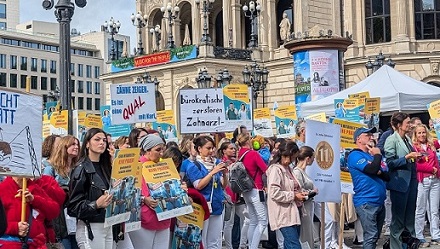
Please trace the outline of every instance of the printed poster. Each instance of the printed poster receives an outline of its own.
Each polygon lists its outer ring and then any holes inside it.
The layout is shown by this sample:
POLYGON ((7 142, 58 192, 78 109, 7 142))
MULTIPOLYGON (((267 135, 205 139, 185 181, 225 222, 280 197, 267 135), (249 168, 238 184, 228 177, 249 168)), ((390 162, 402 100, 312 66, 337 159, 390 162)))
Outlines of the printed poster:
POLYGON ((59 111, 53 112, 50 118, 50 134, 53 134, 63 136, 68 135, 68 110, 61 110, 63 111, 59 111))
POLYGON ((202 233, 204 218, 205 213, 202 206, 196 203, 192 203, 193 213, 187 214, 182 216, 178 216, 176 221, 171 248, 174 249, 196 249, 200 248, 200 244, 202 239, 202 233))
POLYGON ((113 84, 110 86, 111 94, 111 108, 112 124, 116 125, 119 124, 128 124, 148 122, 156 122, 156 109, 155 86, 154 84, 113 84))
POLYGON ((114 125, 112 123, 111 106, 109 105, 105 105, 100 107, 102 126, 103 129, 106 133, 111 134, 112 138, 115 140, 121 136, 128 136, 130 133, 132 128, 132 124, 128 124, 114 125))
POLYGON ((111 186, 109 192, 113 197, 111 204, 106 209, 106 213, 104 227, 106 227, 125 222, 130 223, 132 227, 136 222, 140 229, 140 211, 141 205, 140 201, 141 195, 141 164, 139 161, 140 148, 127 148, 129 149, 118 150, 115 151, 115 157, 112 166, 111 186))
POLYGON ((157 121, 152 123, 153 129, 157 130, 158 131, 161 138, 165 139, 166 143, 167 142, 171 141, 178 142, 177 135, 175 120, 174 115, 174 111, 172 110, 165 110, 161 111, 157 111, 157 121))
POLYGON ((341 197, 340 166, 340 127, 337 125, 310 120, 306 122, 306 139, 305 143, 315 149, 315 159, 312 165, 306 169, 306 173, 313 179, 314 185, 320 190, 319 193, 315 198, 315 202, 330 202, 341 203, 341 197))
POLYGON ((277 133, 277 137, 286 138, 291 138, 295 137, 296 133, 296 125, 298 121, 296 113, 296 108, 293 104, 293 106, 282 106, 277 108, 274 112, 276 127, 277 133))
POLYGON ((273 137, 273 132, 271 122, 270 108, 256 108, 253 113, 254 119, 254 127, 253 131, 254 135, 260 135, 264 137, 273 137))
POLYGON ((0 175, 6 175, 26 177, 37 177, 41 175, 41 168, 42 124, 42 108, 43 104, 41 96, 29 94, 23 92, 7 90, 4 88, 0 88, 0 175))
POLYGON ((364 113, 363 123, 369 128, 376 127, 377 130, 379 130, 380 112, 380 97, 376 97, 378 98, 366 98, 365 100, 364 113))
POLYGON ((355 194, 353 188, 353 183, 350 172, 345 171, 341 171, 340 175, 341 181, 341 192, 344 193, 355 194))
POLYGON ((311 101, 312 98, 311 93, 311 83, 310 70, 309 51, 300 51, 302 52, 297 52, 293 54, 293 59, 294 63, 293 64, 295 91, 295 103, 298 109, 299 104, 311 101))
POLYGON ((351 149, 356 147, 353 137, 354 133, 357 128, 365 127, 366 126, 360 123, 352 122, 345 120, 333 118, 331 118, 329 123, 335 124, 340 126, 340 147, 346 149, 351 149))
POLYGON ((432 102, 429 104, 427 106, 430 117, 432 120, 434 129, 438 139, 439 137, 440 139, 440 100, 438 100, 433 102, 432 102))
POLYGON ((367 92, 361 92, 353 94, 348 94, 348 98, 353 99, 363 99, 370 98, 370 96, 369 92, 365 91, 367 92))
POLYGON ((157 163, 151 162, 145 162, 142 166, 142 175, 149 189, 151 197, 159 202, 155 210, 159 221, 187 214, 192 213, 193 209, 190 202, 187 194, 181 187, 181 183, 180 176, 171 158, 167 158, 157 163))
POLYGON ((311 91, 312 101, 324 98, 333 94, 339 92, 339 59, 338 50, 315 50, 311 51, 308 51, 309 55, 310 67, 311 87, 311 91))
POLYGON ((50 102, 46 102, 45 107, 47 116, 49 120, 52 114, 53 113, 59 108, 58 103, 57 101, 52 101, 50 102))
POLYGON ((353 122, 361 122, 361 117, 360 115, 364 108, 364 104, 365 100, 363 99, 334 99, 335 117, 335 118, 347 120, 353 122))
POLYGON ((227 125, 233 130, 239 126, 243 125, 247 127, 252 127, 252 117, 251 106, 252 104, 250 99, 248 86, 244 84, 230 84, 223 87, 223 92, 224 102, 225 118, 227 121, 227 125))
POLYGON ((304 117, 305 120, 313 120, 321 122, 327 122, 327 120, 325 112, 320 112, 322 113, 319 113, 307 116, 308 117, 304 117))

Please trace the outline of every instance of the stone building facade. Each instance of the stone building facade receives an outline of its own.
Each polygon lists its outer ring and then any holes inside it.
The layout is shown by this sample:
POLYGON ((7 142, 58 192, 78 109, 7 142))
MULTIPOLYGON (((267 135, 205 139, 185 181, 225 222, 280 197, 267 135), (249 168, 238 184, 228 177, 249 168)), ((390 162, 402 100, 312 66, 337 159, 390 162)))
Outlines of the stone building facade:
POLYGON ((279 24, 285 11, 292 24, 290 32, 296 35, 317 27, 324 30, 331 30, 334 36, 350 37, 354 42, 346 51, 344 59, 346 88, 368 76, 365 64, 369 58, 373 59, 380 52, 393 59, 396 64, 396 69, 416 79, 433 84, 440 84, 439 68, 440 56, 440 1, 428 0, 256 0, 261 6, 261 12, 257 22, 258 38, 258 48, 253 50, 252 56, 247 56, 245 52, 250 38, 251 30, 250 22, 242 10, 244 4, 249 5, 250 0, 215 0, 212 4, 207 21, 209 34, 212 39, 212 45, 205 45, 200 42, 203 32, 204 19, 202 9, 204 0, 199 0, 200 4, 196 4, 196 0, 137 0, 135 9, 147 17, 147 25, 141 37, 147 53, 153 53, 156 39, 148 31, 158 25, 162 30, 160 48, 165 49, 168 32, 168 24, 167 13, 163 14, 160 9, 168 5, 180 7, 177 17, 173 22, 172 31, 176 45, 181 46, 184 39, 198 46, 198 58, 186 61, 159 65, 102 75, 108 91, 109 84, 131 83, 146 71, 160 80, 160 95, 166 105, 162 108, 178 110, 177 95, 181 87, 197 87, 195 79, 200 69, 206 68, 215 80, 218 71, 227 68, 234 78, 232 82, 242 82, 242 69, 254 60, 267 67, 270 72, 267 86, 264 92, 259 94, 258 107, 272 107, 274 102, 283 105, 294 104, 294 86, 293 61, 291 56, 280 40, 280 31, 279 24))

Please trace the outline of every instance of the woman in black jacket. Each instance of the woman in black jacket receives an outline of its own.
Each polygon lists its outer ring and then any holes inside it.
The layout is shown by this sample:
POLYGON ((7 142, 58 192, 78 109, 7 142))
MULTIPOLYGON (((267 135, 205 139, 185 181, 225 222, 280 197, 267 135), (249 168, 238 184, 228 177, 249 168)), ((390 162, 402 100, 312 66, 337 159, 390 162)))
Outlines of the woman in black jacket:
POLYGON ((76 238, 79 248, 94 248, 111 249, 113 244, 112 227, 104 228, 104 223, 106 208, 112 201, 112 195, 109 195, 107 191, 109 189, 111 172, 111 159, 108 148, 106 133, 100 129, 96 128, 92 128, 86 134, 81 148, 79 164, 71 173, 70 187, 70 197, 68 207, 68 215, 78 218, 76 238))

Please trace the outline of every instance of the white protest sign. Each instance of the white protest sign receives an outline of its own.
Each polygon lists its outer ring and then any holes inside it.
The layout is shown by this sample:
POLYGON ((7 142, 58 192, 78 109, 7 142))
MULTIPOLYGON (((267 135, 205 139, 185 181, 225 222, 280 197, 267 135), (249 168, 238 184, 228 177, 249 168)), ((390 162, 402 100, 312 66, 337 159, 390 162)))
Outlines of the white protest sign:
POLYGON ((111 86, 111 102, 112 124, 130 124, 144 122, 156 122, 156 111, 155 88, 154 84, 115 84, 111 86))
POLYGON ((340 203, 341 201, 340 161, 340 155, 339 151, 340 145, 340 126, 338 125, 320 122, 312 120, 308 120, 306 123, 306 144, 315 150, 315 159, 312 165, 306 169, 307 174, 313 179, 315 187, 319 189, 319 193, 315 198, 315 202, 331 202, 340 203))
POLYGON ((178 100, 180 105, 180 114, 179 125, 181 134, 196 133, 223 132, 229 131, 225 124, 225 117, 223 105, 223 92, 221 88, 210 88, 208 89, 181 89, 179 92, 179 96, 178 100))
POLYGON ((42 97, 15 91, 5 90, 3 87, 0 91, 0 175, 10 175, 28 177, 35 177, 41 175, 41 160, 42 132, 42 97))

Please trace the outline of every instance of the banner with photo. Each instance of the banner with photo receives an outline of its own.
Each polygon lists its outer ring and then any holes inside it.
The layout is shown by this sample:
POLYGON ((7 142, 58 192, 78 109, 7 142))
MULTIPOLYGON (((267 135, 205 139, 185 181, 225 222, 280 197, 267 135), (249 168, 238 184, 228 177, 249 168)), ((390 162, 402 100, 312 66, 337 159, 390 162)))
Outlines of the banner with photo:
POLYGON ((254 119, 254 127, 253 131, 254 135, 260 135, 264 137, 273 137, 273 131, 271 123, 271 119, 270 110, 267 106, 267 108, 259 108, 255 109, 253 113, 254 119))
POLYGON ((103 129, 106 133, 111 134, 112 138, 115 140, 121 136, 128 136, 130 133, 132 128, 132 124, 127 124, 113 125, 112 123, 111 106, 109 105, 104 105, 100 107, 102 126, 103 129))
POLYGON ((334 99, 335 117, 335 118, 342 119, 354 122, 361 122, 361 117, 360 115, 364 108, 364 99, 334 99))
POLYGON ((152 128, 158 131, 161 138, 165 139, 166 143, 167 142, 171 141, 178 142, 177 136, 176 123, 175 125, 174 111, 172 110, 164 110, 162 111, 157 111, 157 121, 152 123, 152 128))
POLYGON ((140 148, 127 148, 129 149, 116 150, 112 167, 111 185, 108 193, 114 196, 111 203, 106 209, 106 213, 104 227, 106 227, 125 222, 131 223, 130 227, 136 224, 139 230, 140 226, 140 211, 141 205, 140 201, 141 195, 141 164, 139 161, 140 148))
POLYGON ((56 111, 59 106, 58 107, 58 102, 56 101, 49 101, 51 102, 46 102, 45 106, 45 110, 48 117, 49 120, 51 116, 55 111, 56 111))
POLYGON ((346 149, 351 149, 356 147, 353 137, 354 133, 357 128, 365 127, 365 125, 360 123, 352 122, 345 120, 333 118, 330 118, 329 123, 335 124, 340 126, 340 147, 346 149))
POLYGON ((173 236, 171 248, 174 249, 199 249, 201 243, 202 237, 202 233, 205 213, 202 206, 196 203, 192 203, 193 212, 182 216, 177 217, 173 236))
POLYGON ((158 201, 158 205, 155 209, 156 214, 159 221, 183 215, 194 212, 187 194, 181 187, 181 183, 180 176, 171 158, 167 158, 157 163, 151 162, 145 162, 142 166, 142 175, 150 192, 150 197, 158 201))
POLYGON ((338 125, 310 120, 306 122, 306 144, 315 149, 315 159, 312 165, 306 169, 307 174, 313 179, 315 187, 319 189, 319 193, 315 198, 315 202, 332 202, 341 203, 341 197, 340 166, 340 127, 338 125))
POLYGON ((365 100, 364 113, 363 123, 369 128, 376 127, 377 130, 379 130, 380 112, 380 97, 375 97, 377 98, 366 98, 365 100))
POLYGON ((437 137, 438 138, 440 138, 440 100, 436 100, 438 101, 431 102, 431 103, 427 105, 428 111, 433 124, 433 130, 434 130, 437 137))
POLYGON ((5 175, 25 177, 38 177, 41 175, 42 131, 42 109, 43 104, 41 96, 34 95, 8 89, 0 88, 0 101, 1 105, 0 112, 0 121, 1 125, 0 134, 0 175, 5 175))
POLYGON ((230 84, 223 87, 223 93, 224 101, 223 101, 225 113, 226 124, 233 130, 239 126, 243 125, 247 127, 252 127, 252 114, 251 107, 252 103, 250 97, 248 86, 245 84, 230 84))
POLYGON ((276 127, 277 133, 277 137, 286 138, 293 138, 296 134, 296 125, 298 121, 296 113, 296 108, 293 104, 292 106, 282 106, 277 108, 274 112, 276 127))
POLYGON ((311 87, 311 91, 312 101, 324 98, 333 94, 339 92, 339 54, 338 50, 315 50, 311 51, 308 51, 309 55, 310 67, 311 87))
POLYGON ((119 124, 129 124, 147 122, 152 122, 156 121, 156 105, 155 84, 111 84, 110 88, 111 96, 111 106, 112 124, 116 125, 119 124))

